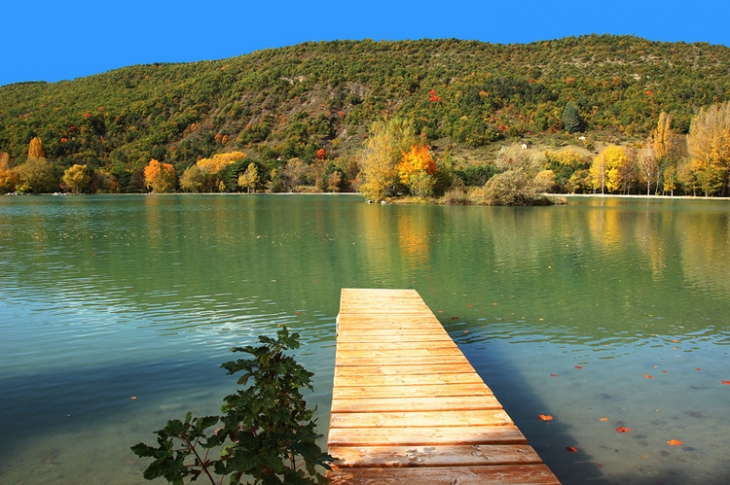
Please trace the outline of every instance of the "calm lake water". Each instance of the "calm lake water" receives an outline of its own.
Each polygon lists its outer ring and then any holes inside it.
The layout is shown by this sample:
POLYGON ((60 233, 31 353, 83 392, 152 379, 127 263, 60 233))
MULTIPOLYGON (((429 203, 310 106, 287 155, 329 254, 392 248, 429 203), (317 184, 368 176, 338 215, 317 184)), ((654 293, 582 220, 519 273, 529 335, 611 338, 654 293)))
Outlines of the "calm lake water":
POLYGON ((154 442, 153 431, 189 410, 201 414, 217 412, 223 396, 234 390, 234 378, 226 376, 219 364, 232 358, 229 348, 254 342, 285 324, 303 336, 297 359, 316 374, 309 402, 319 406, 320 432, 326 436, 335 351, 335 321, 342 287, 416 288, 545 461, 565 484, 593 483, 606 484, 724 484, 730 481, 730 390, 730 349, 730 201, 570 198, 568 206, 525 208, 390 206, 368 205, 358 196, 172 195, 166 196, 0 197, 0 482, 4 484, 145 483, 140 474, 147 464, 128 449, 139 441, 154 442), (538 413, 554 416, 550 423, 537 420, 538 413))

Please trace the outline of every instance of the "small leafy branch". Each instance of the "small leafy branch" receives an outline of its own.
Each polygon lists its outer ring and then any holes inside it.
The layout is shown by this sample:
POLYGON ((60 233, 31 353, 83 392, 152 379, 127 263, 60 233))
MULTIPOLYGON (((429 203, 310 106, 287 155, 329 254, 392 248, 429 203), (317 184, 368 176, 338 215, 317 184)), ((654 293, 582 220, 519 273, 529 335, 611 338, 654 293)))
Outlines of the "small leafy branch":
POLYGON ((171 419, 163 429, 156 431, 158 447, 140 443, 131 448, 137 456, 155 458, 143 474, 147 480, 163 477, 173 484, 183 484, 186 477, 192 482, 202 476, 207 477, 211 484, 222 484, 227 476, 231 484, 246 483, 250 485, 292 484, 290 485, 325 483, 325 478, 318 469, 330 469, 329 463, 334 459, 321 450, 315 441, 321 436, 315 432, 316 420, 312 419, 314 410, 308 409, 300 391, 304 387, 312 389, 310 382, 312 375, 284 351, 300 347, 298 333, 290 334, 285 326, 277 334, 276 339, 260 335, 261 346, 236 347, 231 351, 249 353, 253 358, 230 361, 223 364, 229 375, 242 372, 238 382, 243 388, 225 397, 221 416, 194 417, 188 412, 183 421, 171 419))

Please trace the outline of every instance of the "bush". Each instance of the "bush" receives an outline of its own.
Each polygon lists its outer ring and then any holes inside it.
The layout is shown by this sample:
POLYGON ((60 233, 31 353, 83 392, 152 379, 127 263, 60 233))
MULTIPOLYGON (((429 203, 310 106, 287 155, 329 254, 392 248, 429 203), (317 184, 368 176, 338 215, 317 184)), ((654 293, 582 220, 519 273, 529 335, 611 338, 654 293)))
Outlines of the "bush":
POLYGON ((188 412, 183 421, 171 419, 163 429, 156 431, 159 446, 155 447, 140 443, 131 448, 137 456, 155 458, 143 474, 147 480, 163 477, 173 484, 181 484, 187 476, 192 482, 204 474, 212 484, 222 483, 227 476, 230 484, 239 484, 245 476, 249 484, 304 484, 325 483, 325 478, 316 467, 328 469, 333 458, 322 451, 315 441, 322 436, 315 433, 316 420, 312 420, 313 410, 308 409, 299 389, 305 387, 312 389, 310 381, 313 374, 307 371, 290 356, 284 354, 285 350, 299 348, 298 333, 290 334, 284 326, 277 334, 277 339, 261 336, 259 347, 248 346, 231 350, 251 354, 253 358, 227 362, 222 365, 230 374, 243 372, 237 383, 245 387, 251 379, 252 385, 225 397, 221 416, 194 417, 188 412), (216 449, 221 451, 218 459, 208 458, 216 449))

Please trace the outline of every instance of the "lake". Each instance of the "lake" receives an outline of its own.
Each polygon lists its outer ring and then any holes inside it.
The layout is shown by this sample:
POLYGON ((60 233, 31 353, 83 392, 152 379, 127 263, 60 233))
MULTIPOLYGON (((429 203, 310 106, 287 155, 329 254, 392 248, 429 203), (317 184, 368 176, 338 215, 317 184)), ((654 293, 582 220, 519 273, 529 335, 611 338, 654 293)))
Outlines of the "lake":
POLYGON ((307 402, 317 406, 321 433, 326 436, 335 352, 335 323, 341 287, 416 288, 538 452, 563 483, 636 484, 726 484, 730 478, 730 356, 730 201, 571 197, 567 206, 527 208, 368 205, 355 195, 134 195, 63 197, 0 197, 0 482, 5 484, 146 483, 140 475, 147 464, 128 449, 140 441, 154 443, 153 431, 189 410, 199 414, 217 413, 223 396, 234 391, 235 382, 219 366, 234 357, 229 348, 257 342, 257 335, 273 335, 282 324, 302 335, 296 358, 316 376, 307 402), (551 414, 553 421, 538 421, 538 414, 551 414))

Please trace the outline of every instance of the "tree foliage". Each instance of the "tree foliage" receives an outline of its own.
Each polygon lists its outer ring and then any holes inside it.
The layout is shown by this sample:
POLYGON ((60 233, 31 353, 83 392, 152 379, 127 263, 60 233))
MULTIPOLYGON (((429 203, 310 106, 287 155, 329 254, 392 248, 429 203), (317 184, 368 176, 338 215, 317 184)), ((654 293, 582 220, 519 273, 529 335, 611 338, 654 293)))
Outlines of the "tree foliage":
POLYGON ((151 159, 148 165, 144 168, 145 185, 150 188, 153 192, 158 193, 170 192, 174 191, 176 184, 175 169, 170 163, 162 163, 155 159, 151 159))
POLYGON ((730 102, 715 104, 706 109, 704 107, 692 121, 690 131, 687 137, 687 143, 692 164, 692 169, 701 180, 700 185, 707 196, 719 190, 727 196, 730 176, 730 102))
POLYGON ((357 156, 362 181, 359 190, 367 199, 379 202, 396 193, 398 178, 397 167, 401 160, 404 153, 408 153, 417 142, 412 121, 407 119, 395 117, 388 120, 374 122, 370 128, 370 135, 357 156))
POLYGON ((89 173, 87 165, 74 164, 64 172, 62 179, 63 183, 68 189, 77 194, 87 189, 91 181, 91 177, 89 173))

